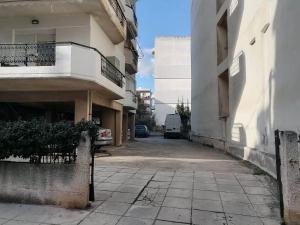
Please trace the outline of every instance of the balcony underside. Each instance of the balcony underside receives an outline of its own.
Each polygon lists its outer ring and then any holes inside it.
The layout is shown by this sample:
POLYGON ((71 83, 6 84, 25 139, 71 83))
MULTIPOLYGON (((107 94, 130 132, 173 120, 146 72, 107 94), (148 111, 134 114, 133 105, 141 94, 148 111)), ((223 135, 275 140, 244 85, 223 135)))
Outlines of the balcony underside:
POLYGON ((0 76, 0 90, 4 92, 13 91, 23 92, 30 91, 32 92, 37 91, 77 91, 92 90, 97 92, 101 94, 105 98, 115 100, 122 99, 124 96, 120 93, 113 92, 110 90, 102 86, 95 82, 80 79, 68 78, 34 78, 22 79, 18 78, 14 79, 3 79, 2 80, 0 76))
POLYGON ((47 0, 43 0, 8 1, 0 1, 0 17, 7 17, 22 16, 37 17, 43 15, 69 14, 84 13, 94 15, 96 20, 104 31, 114 44, 117 44, 125 40, 126 36, 126 21, 121 22, 116 13, 114 9, 108 0, 47 0))

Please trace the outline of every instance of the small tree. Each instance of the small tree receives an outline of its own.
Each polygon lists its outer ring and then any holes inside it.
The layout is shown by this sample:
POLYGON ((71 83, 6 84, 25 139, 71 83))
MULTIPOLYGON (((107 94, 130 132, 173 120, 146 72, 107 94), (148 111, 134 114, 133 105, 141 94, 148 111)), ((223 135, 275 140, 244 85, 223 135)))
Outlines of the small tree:
POLYGON ((179 100, 176 107, 176 114, 177 112, 180 116, 182 125, 182 132, 183 136, 188 137, 189 132, 191 128, 190 123, 191 113, 190 108, 188 103, 185 105, 183 101, 183 99, 180 104, 179 100))

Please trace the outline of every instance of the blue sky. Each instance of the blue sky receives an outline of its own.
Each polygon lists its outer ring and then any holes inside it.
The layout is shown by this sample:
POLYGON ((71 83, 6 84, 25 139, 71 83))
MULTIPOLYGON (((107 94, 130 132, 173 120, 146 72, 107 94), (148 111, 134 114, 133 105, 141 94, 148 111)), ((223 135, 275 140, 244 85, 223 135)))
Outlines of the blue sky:
POLYGON ((137 14, 139 25, 139 34, 138 41, 141 48, 143 52, 144 57, 139 61, 139 72, 136 77, 137 81, 137 88, 149 88, 154 90, 153 69, 153 61, 152 52, 154 45, 155 37, 160 36, 190 36, 190 14, 191 8, 190 4, 191 0, 138 0, 137 5, 137 14))

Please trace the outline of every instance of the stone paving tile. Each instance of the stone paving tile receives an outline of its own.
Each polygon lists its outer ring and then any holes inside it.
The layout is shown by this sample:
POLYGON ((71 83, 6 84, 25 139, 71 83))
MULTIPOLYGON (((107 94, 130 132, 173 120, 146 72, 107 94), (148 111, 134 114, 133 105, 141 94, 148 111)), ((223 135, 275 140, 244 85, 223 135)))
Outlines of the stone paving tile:
POLYGON ((10 204, 0 203, 0 218, 3 219, 12 219, 19 215, 24 211, 25 208, 25 211, 27 207, 23 205, 19 204, 10 204))
POLYGON ((5 225, 42 225, 41 223, 37 223, 29 222, 14 220, 11 220, 7 222, 3 224, 2 224, 0 220, 0 224, 5 225))
POLYGON ((147 196, 151 195, 149 196, 160 195, 166 195, 166 194, 168 190, 169 189, 155 188, 145 188, 142 194, 140 195, 143 196, 147 196))
POLYGON ((148 206, 132 205, 130 209, 128 211, 125 216, 137 218, 150 219, 155 219, 158 213, 160 208, 158 207, 148 206))
POLYGON ((55 207, 49 206, 29 205, 25 205, 24 209, 22 210, 21 211, 20 215, 14 218, 14 220, 20 220, 28 222, 45 223, 45 222, 51 224, 72 224, 77 223, 87 216, 90 212, 87 210, 71 210, 55 207))
POLYGON ((122 169, 118 172, 125 173, 129 173, 134 174, 138 172, 139 170, 139 168, 124 168, 122 169))
POLYGON ((280 209, 277 205, 271 204, 269 205, 253 205, 254 208, 257 213, 260 217, 280 218, 280 209))
POLYGON ((235 180, 231 179, 216 179, 216 183, 219 184, 235 185, 239 186, 240 185, 238 181, 234 179, 235 180))
POLYGON ((194 185, 194 189, 196 189, 206 191, 218 191, 218 186, 215 184, 205 183, 199 182, 195 182, 194 185))
POLYGON ((185 224, 181 223, 177 223, 164 221, 157 220, 154 225, 186 225, 186 222, 185 224))
POLYGON ((264 225, 260 218, 256 217, 247 216, 231 214, 226 214, 226 218, 227 218, 228 225, 264 225))
POLYGON ((193 202, 193 209, 206 211, 219 212, 223 212, 223 209, 221 201, 205 200, 200 200, 194 199, 193 202))
POLYGON ((219 213, 204 211, 193 210, 192 215, 192 221, 194 225, 227 225, 224 213, 219 213))
POLYGON ((210 191, 206 191, 194 190, 193 198, 195 199, 210 200, 215 200, 219 201, 220 199, 220 197, 219 192, 210 191))
POLYGON ((151 181, 148 185, 149 188, 169 188, 170 184, 170 182, 163 182, 155 181, 151 181))
POLYGON ((187 198, 192 198, 192 190, 188 189, 174 189, 170 188, 167 193, 166 196, 171 197, 187 198))
POLYGON ((56 207, 32 205, 26 205, 22 211, 19 216, 15 217, 14 220, 19 220, 29 222, 44 223, 46 222, 50 224, 72 224, 77 223, 87 216, 90 212, 87 210, 69 210, 56 207))
POLYGON ((173 222, 190 223, 190 220, 191 210, 185 209, 172 208, 166 207, 162 207, 157 218, 161 220, 164 220, 173 222))
POLYGON ((125 214, 128 209, 129 209, 131 205, 126 203, 114 202, 107 201, 99 206, 95 211, 98 212, 108 214, 116 215, 120 215, 120 216, 125 214))
POLYGON ((69 210, 46 206, 38 206, 11 204, 0 204, 0 224, 10 219, 9 225, 41 225, 42 223, 53 224, 76 225, 83 220, 79 225, 144 225, 176 225, 191 224, 192 218, 194 225, 227 225, 223 209, 227 215, 228 225, 280 225, 278 201, 269 189, 268 177, 245 174, 214 173, 201 171, 183 170, 157 169, 117 167, 96 167, 95 178, 95 194, 96 200, 88 210, 69 210), (139 196, 138 201, 133 201, 139 196), (247 194, 242 192, 246 189, 247 194))
POLYGON ((116 224, 119 225, 151 225, 153 224, 153 220, 147 219, 136 218, 128 217, 124 217, 116 224))
POLYGON ((173 182, 170 184, 170 188, 181 189, 193 189, 193 182, 173 182))
POLYGON ((132 179, 139 179, 150 180, 151 179, 153 175, 140 174, 136 174, 132 176, 132 179))
POLYGON ((137 196, 137 194, 128 193, 114 192, 111 198, 110 197, 107 201, 117 202, 126 203, 132 204, 136 198, 137 196))
POLYGON ((119 167, 112 167, 106 166, 108 167, 104 167, 101 171, 108 172, 117 172, 121 170, 121 168, 119 167))
POLYGON ((242 187, 240 186, 234 185, 222 184, 218 184, 218 190, 221 192, 236 193, 244 193, 244 191, 242 187))
POLYGON ((115 215, 111 215, 99 213, 94 212, 96 213, 92 213, 79 225, 116 225, 118 221, 120 218, 120 216, 115 215))
POLYGON ((176 208, 191 209, 192 201, 191 199, 178 198, 172 197, 166 197, 163 203, 163 206, 166 207, 176 208))
POLYGON ((275 197, 270 195, 271 196, 259 195, 247 195, 249 199, 252 204, 279 204, 279 202, 275 197))
POLYGON ((260 181, 256 180, 249 180, 251 181, 247 180, 241 180, 239 181, 241 185, 247 187, 247 186, 250 187, 264 187, 264 186, 260 181))
POLYGON ((246 193, 249 194, 264 195, 272 195, 272 194, 267 188, 261 187, 244 187, 246 193))
POLYGON ((193 178, 194 177, 194 173, 192 172, 178 172, 178 170, 175 174, 175 176, 180 177, 188 177, 193 178))
POLYGON ((138 171, 137 174, 152 175, 153 175, 158 171, 155 169, 142 169, 138 171))
POLYGON ((171 170, 173 171, 161 171, 161 170, 157 172, 156 175, 156 176, 161 177, 173 177, 175 173, 175 171, 171 170))
POLYGON ((127 184, 123 184, 116 189, 117 192, 130 193, 137 194, 139 193, 143 190, 144 186, 139 186, 127 184))
POLYGON ((249 199, 248 199, 246 194, 232 193, 230 193, 220 192, 222 202, 223 201, 232 202, 245 203, 250 204, 250 203, 249 199))
POLYGON ((257 177, 255 175, 247 174, 236 174, 235 177, 240 181, 258 181, 257 177))
POLYGON ((155 181, 172 181, 173 177, 171 176, 164 176, 158 175, 156 174, 153 178, 152 180, 155 181))
POLYGON ((112 196, 113 192, 107 191, 97 190, 99 189, 95 188, 95 200, 100 201, 106 201, 108 199, 112 196))
POLYGON ((186 177, 178 176, 176 177, 177 176, 173 177, 172 183, 173 182, 182 182, 193 183, 193 177, 186 177))
POLYGON ((231 214, 243 215, 248 216, 257 216, 257 215, 252 205, 250 204, 241 203, 233 202, 223 202, 223 206, 224 212, 231 214))
POLYGON ((263 220, 264 225, 281 225, 281 220, 279 219, 275 219, 265 218, 261 218, 262 222, 263 220))
POLYGON ((195 171, 194 173, 194 177, 197 177, 195 178, 199 177, 203 178, 204 177, 209 177, 214 178, 214 176, 213 172, 207 172, 199 171, 195 171))
POLYGON ((127 180, 126 179, 125 183, 128 184, 139 186, 143 186, 147 184, 148 182, 148 180, 140 179, 135 179, 131 178, 127 180))
POLYGON ((100 183, 100 184, 96 186, 96 189, 104 191, 116 191, 121 184, 111 183, 100 183))

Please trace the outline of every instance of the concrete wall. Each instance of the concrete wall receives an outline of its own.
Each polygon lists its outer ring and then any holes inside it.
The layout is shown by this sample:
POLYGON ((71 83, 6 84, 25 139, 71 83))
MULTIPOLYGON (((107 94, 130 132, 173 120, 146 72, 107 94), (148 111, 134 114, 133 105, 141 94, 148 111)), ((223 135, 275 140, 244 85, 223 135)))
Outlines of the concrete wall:
POLYGON ((173 113, 175 112, 175 108, 178 101, 184 101, 184 103, 191 103, 191 73, 190 37, 158 37, 155 42, 155 112, 156 120, 158 125, 164 125, 166 114, 173 113))
POLYGON ((88 138, 85 135, 78 148, 77 155, 78 156, 75 164, 43 164, 37 165, 26 163, 0 161, 0 181, 1 185, 0 194, 0 201, 19 203, 24 203, 45 204, 56 205, 68 208, 83 208, 87 207, 89 200, 90 161, 91 163, 90 147, 90 143, 88 138))
POLYGON ((220 10, 216 13, 216 1, 194 0, 192 8, 192 130, 195 140, 210 139, 212 145, 224 142, 227 150, 231 153, 254 163, 275 176, 274 137, 273 133, 275 129, 300 131, 299 113, 300 109, 300 101, 298 91, 300 65, 296 60, 300 55, 298 40, 300 36, 300 32, 295 22, 300 19, 299 9, 300 2, 291 0, 283 1, 276 0, 270 1, 253 0, 225 1, 220 10), (218 67, 217 60, 217 25, 225 12, 227 12, 228 26, 228 57, 218 67), (227 70, 229 71, 229 117, 225 119, 219 119, 218 76, 227 70))

